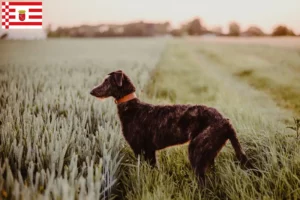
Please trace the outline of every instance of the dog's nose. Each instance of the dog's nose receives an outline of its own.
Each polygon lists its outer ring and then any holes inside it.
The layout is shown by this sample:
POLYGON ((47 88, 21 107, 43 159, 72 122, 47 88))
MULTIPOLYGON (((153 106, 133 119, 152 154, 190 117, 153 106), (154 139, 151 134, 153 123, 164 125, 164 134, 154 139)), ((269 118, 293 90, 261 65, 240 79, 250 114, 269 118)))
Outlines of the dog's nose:
POLYGON ((95 91, 93 90, 89 92, 91 93, 90 94, 93 96, 95 96, 95 91))

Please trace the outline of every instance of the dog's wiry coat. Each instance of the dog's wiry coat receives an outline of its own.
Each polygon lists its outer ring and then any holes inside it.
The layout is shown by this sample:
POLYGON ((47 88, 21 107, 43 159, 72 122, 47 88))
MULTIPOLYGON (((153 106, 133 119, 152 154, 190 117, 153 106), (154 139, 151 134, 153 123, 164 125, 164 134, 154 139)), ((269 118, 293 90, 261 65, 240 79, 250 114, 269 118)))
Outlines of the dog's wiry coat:
MULTIPOLYGON (((236 133, 228 119, 224 118, 216 109, 202 105, 154 105, 142 102, 136 98, 129 101, 121 103, 117 105, 119 118, 121 122, 123 135, 130 146, 136 155, 143 155, 148 162, 154 166, 156 163, 155 151, 171 146, 185 143, 190 141, 189 148, 189 159, 192 166, 201 183, 205 182, 205 172, 208 167, 213 164, 215 158, 228 139, 231 141, 238 159, 246 165, 247 159, 243 151, 237 138, 236 133)), ((104 97, 113 96, 116 100, 130 93, 135 92, 135 88, 129 78, 121 71, 111 72, 109 77, 99 86, 90 93, 97 97, 104 97)))

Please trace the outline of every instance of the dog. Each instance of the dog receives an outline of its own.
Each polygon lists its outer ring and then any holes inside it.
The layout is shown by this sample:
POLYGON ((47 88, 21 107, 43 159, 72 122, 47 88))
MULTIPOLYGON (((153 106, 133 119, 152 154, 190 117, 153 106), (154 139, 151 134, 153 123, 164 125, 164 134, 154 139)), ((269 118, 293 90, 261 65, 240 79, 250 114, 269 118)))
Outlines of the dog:
POLYGON ((93 89, 90 94, 98 98, 104 98, 113 97, 117 105, 118 113, 122 128, 123 135, 136 156, 143 156, 148 163, 152 166, 156 166, 156 151, 164 148, 189 142, 188 150, 189 154, 189 160, 194 171, 201 185, 205 184, 205 172, 213 164, 215 159, 219 152, 229 139, 234 149, 238 160, 244 165, 249 162, 240 144, 236 133, 229 120, 225 118, 214 108, 203 105, 154 105, 143 102, 138 99, 135 93, 136 89, 134 85, 127 75, 121 70, 110 72, 101 84, 93 89))

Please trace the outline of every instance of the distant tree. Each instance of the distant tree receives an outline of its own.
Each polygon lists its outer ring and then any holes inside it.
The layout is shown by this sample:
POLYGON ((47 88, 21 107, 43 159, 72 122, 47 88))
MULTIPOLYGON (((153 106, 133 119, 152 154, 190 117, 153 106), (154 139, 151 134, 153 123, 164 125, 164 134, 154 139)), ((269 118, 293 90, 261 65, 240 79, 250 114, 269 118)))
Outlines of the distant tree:
POLYGON ((45 31, 48 33, 52 31, 52 25, 50 24, 49 23, 46 27, 45 31))
POLYGON ((229 25, 229 36, 239 36, 240 34, 240 28, 239 24, 235 22, 231 22, 229 25))
POLYGON ((251 26, 244 32, 249 36, 264 36, 265 34, 259 27, 255 26, 251 26))
POLYGON ((48 24, 45 30, 46 31, 47 37, 52 37, 54 34, 52 30, 52 25, 50 24, 48 24))
POLYGON ((163 22, 163 27, 164 27, 166 32, 170 32, 172 29, 170 22, 165 22, 164 24, 163 22))
POLYGON ((199 18, 195 18, 195 19, 191 21, 188 25, 187 29, 187 33, 190 35, 200 35, 202 32, 203 26, 202 28, 201 22, 199 18))
POLYGON ((179 37, 183 35, 183 30, 181 29, 174 29, 170 31, 170 34, 175 37, 179 37))
POLYGON ((172 25, 168 22, 163 23, 153 24, 154 28, 153 26, 154 30, 152 31, 156 32, 152 35, 164 35, 170 33, 172 29, 171 26, 172 25))
POLYGON ((145 25, 143 21, 139 21, 141 22, 130 23, 125 25, 124 30, 125 37, 126 36, 144 36, 145 34, 145 25))
POLYGON ((273 36, 286 36, 288 32, 288 28, 287 27, 283 25, 278 25, 280 26, 275 27, 272 33, 273 36))
POLYGON ((217 26, 213 28, 212 28, 211 32, 215 33, 217 35, 222 35, 223 34, 222 27, 221 26, 217 26))
POLYGON ((288 27, 284 25, 280 25, 276 27, 275 28, 272 33, 272 36, 295 36, 295 34, 293 30, 288 28, 288 27))
POLYGON ((296 36, 296 35, 292 29, 289 29, 288 34, 288 36, 296 36))
POLYGON ((180 28, 182 31, 183 32, 187 34, 188 34, 189 24, 190 23, 185 23, 181 24, 181 27, 180 28))

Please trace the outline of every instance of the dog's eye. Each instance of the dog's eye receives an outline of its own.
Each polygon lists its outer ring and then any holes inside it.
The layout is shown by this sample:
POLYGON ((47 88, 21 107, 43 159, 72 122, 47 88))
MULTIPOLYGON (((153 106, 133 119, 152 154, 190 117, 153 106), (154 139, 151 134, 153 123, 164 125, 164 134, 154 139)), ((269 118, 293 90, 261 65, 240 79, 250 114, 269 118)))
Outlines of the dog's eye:
POLYGON ((107 80, 108 79, 104 79, 103 78, 102 83, 105 83, 107 80))

